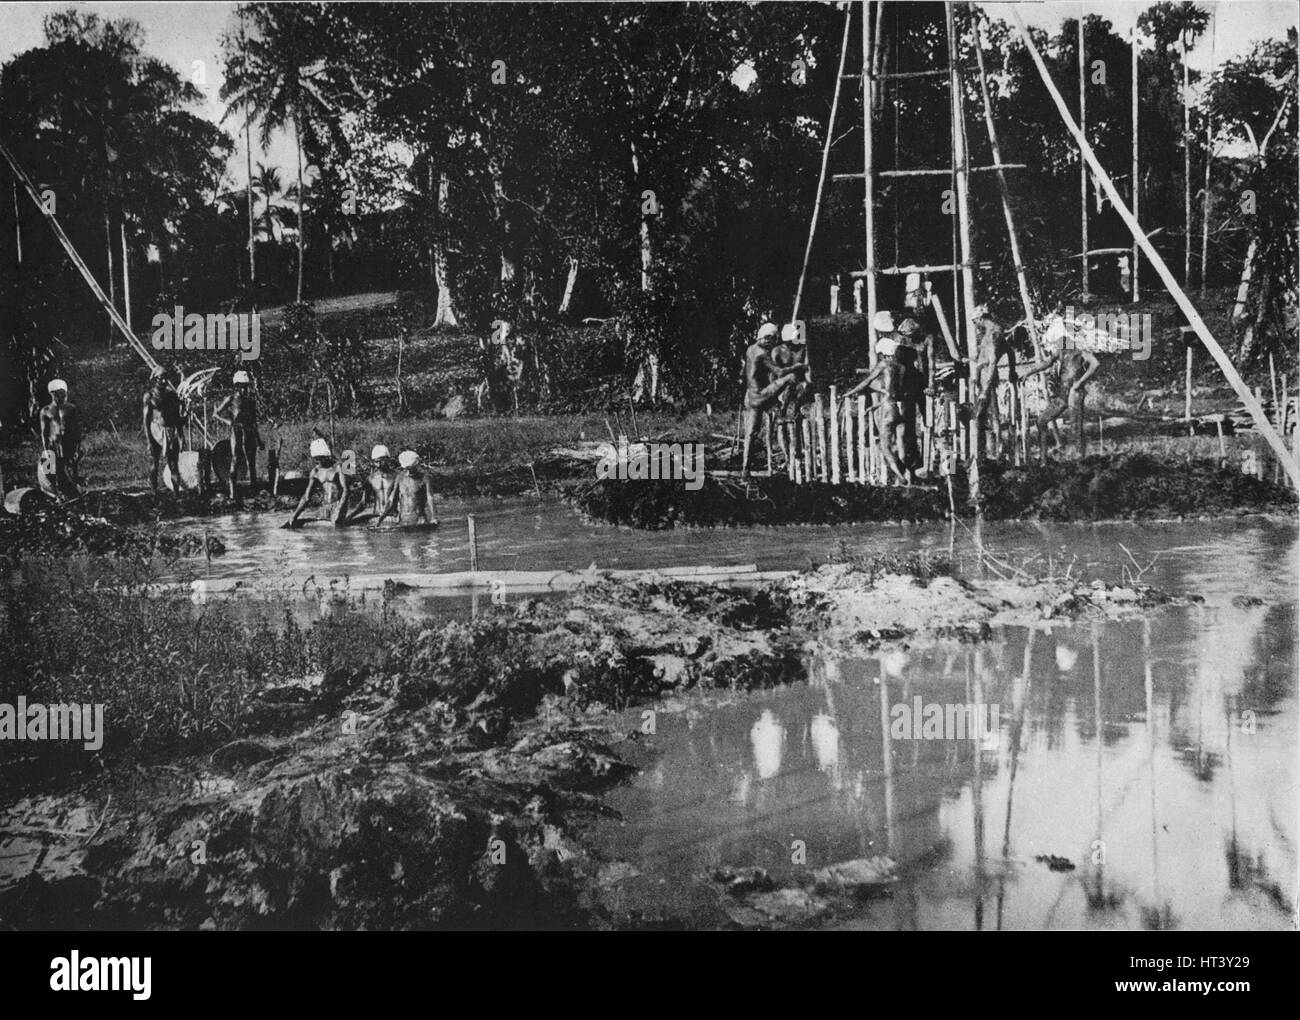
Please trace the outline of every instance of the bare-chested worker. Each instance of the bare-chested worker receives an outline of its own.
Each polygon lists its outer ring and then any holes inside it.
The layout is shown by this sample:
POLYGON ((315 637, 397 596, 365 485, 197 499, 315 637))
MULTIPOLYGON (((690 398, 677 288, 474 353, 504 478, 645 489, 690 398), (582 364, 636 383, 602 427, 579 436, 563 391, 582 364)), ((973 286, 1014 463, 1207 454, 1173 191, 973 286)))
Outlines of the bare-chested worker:
POLYGON ((257 451, 265 446, 259 435, 256 398, 251 389, 251 378, 245 370, 235 371, 233 379, 234 392, 218 404, 214 411, 214 418, 231 426, 231 454, 229 484, 231 499, 235 497, 235 485, 241 463, 246 464, 250 483, 250 491, 256 493, 258 486, 256 463, 257 451))
MULTIPOLYGON (((970 396, 973 418, 977 424, 977 434, 982 439, 992 423, 994 429, 1001 428, 996 395, 999 379, 998 364, 1003 357, 1007 357, 1012 378, 1016 376, 1015 353, 1009 342, 1006 328, 981 305, 976 308, 975 322, 976 336, 976 358, 970 370, 971 391, 970 396), (989 415, 991 409, 994 419, 990 424, 989 415)), ((986 451, 980 449, 981 458, 986 451)))
MULTIPOLYGON (((1043 343, 1050 353, 1042 361, 1033 363, 1020 372, 1021 379, 1047 371, 1047 403, 1037 420, 1040 462, 1046 464, 1046 435, 1049 425, 1069 410, 1072 414, 1078 455, 1081 460, 1086 452, 1084 421, 1085 414, 1086 384, 1099 368, 1099 361, 1092 352, 1074 347, 1066 330, 1060 329, 1044 334, 1043 343)), ((1057 453, 1062 448, 1057 440, 1057 453)))
POLYGON ((431 476, 420 464, 419 457, 414 451, 406 450, 397 457, 400 469, 388 501, 372 525, 377 528, 396 508, 398 524, 405 526, 422 523, 437 527, 438 521, 434 513, 434 496, 431 476))
MULTIPOLYGON (((780 426, 777 431, 778 442, 783 455, 788 456, 784 425, 791 423, 798 425, 808 398, 810 386, 806 379, 806 367, 802 375, 779 395, 777 418, 780 426)), ((771 350, 772 360, 779 371, 786 372, 807 364, 807 352, 806 339, 801 328, 791 322, 781 327, 780 342, 771 350)))
MULTIPOLYGON (((799 364, 783 370, 777 366, 772 357, 772 349, 779 333, 778 326, 768 321, 760 327, 755 343, 747 348, 745 356, 745 374, 746 388, 742 418, 743 447, 742 458, 742 475, 747 476, 752 439, 756 430, 776 408, 781 394, 789 387, 795 384, 799 376, 806 371, 806 365, 799 364)), ((768 440, 770 453, 770 436, 768 440)))
POLYGON ((47 386, 52 401, 40 411, 40 422, 42 449, 53 453, 55 458, 55 480, 60 493, 65 496, 74 496, 79 492, 78 469, 82 436, 79 413, 74 404, 68 400, 68 386, 62 379, 54 379, 47 386))
POLYGON ((301 500, 283 527, 291 528, 297 525, 315 488, 319 485, 322 490, 322 500, 317 519, 332 521, 337 527, 349 523, 347 514, 348 494, 347 478, 333 456, 328 443, 323 438, 316 438, 311 442, 310 455, 314 464, 308 476, 308 481, 301 500))
POLYGON ((152 371, 150 387, 144 392, 142 400, 142 425, 149 446, 151 458, 151 488, 157 494, 160 462, 164 457, 170 474, 172 491, 176 491, 180 484, 178 460, 181 445, 180 432, 183 425, 181 403, 173 380, 180 375, 177 369, 167 370, 159 366, 152 371))
POLYGON ((924 464, 919 440, 917 424, 926 407, 925 395, 930 373, 930 348, 932 339, 925 334, 922 327, 914 317, 909 316, 902 319, 894 333, 899 345, 894 357, 901 363, 903 374, 901 389, 903 405, 902 463, 914 475, 924 464))
POLYGON ((389 503, 396 485, 399 469, 398 461, 393 458, 387 446, 382 444, 378 444, 373 447, 370 458, 372 466, 367 480, 369 489, 368 500, 376 514, 380 513, 389 503))
POLYGON ((894 335, 895 326, 890 311, 878 311, 873 321, 877 338, 876 346, 877 362, 859 383, 846 392, 848 398, 866 390, 878 395, 875 406, 880 409, 878 444, 888 471, 901 483, 909 486, 914 480, 912 469, 904 466, 897 458, 894 447, 896 431, 904 425, 906 410, 906 382, 904 366, 896 357, 898 342, 894 335))

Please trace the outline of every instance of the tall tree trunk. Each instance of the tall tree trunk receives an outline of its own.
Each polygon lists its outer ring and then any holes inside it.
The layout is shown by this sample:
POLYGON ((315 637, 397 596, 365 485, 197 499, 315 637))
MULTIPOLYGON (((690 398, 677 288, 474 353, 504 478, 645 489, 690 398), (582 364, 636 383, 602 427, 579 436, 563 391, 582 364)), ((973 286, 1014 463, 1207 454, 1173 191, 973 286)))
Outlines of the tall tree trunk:
MULTIPOLYGON (((109 298, 111 304, 116 305, 114 258, 114 239, 112 235, 110 218, 107 209, 104 213, 104 222, 106 239, 107 269, 109 284, 109 298)), ((108 319, 108 348, 112 349, 115 327, 111 314, 108 319)))
POLYGON ((494 159, 490 165, 493 187, 494 211, 499 234, 500 286, 506 308, 501 309, 501 315, 513 317, 515 311, 515 293, 518 276, 518 259, 516 251, 516 241, 504 189, 503 175, 499 165, 494 159))
MULTIPOLYGON (((253 183, 251 149, 251 121, 250 108, 245 105, 245 134, 247 181, 246 190, 248 229, 248 253, 250 276, 250 290, 256 285, 254 212, 253 207, 253 183)), ((246 38, 244 32, 245 9, 239 8, 240 30, 240 44, 241 66, 246 54, 246 38)))
MULTIPOLYGON (((439 176, 436 207, 437 219, 432 250, 433 273, 437 292, 437 307, 434 325, 455 327, 458 323, 458 317, 454 307, 447 256, 447 221, 449 214, 449 176, 444 168, 439 176)), ((430 184, 433 171, 430 167, 430 184)))
POLYGON ((1252 238, 1246 254, 1241 275, 1231 318, 1233 324, 1238 323, 1243 316, 1250 286, 1254 262, 1258 247, 1258 238, 1252 238))
POLYGON ((16 257, 17 263, 21 265, 23 257, 21 223, 19 212, 19 204, 17 192, 17 181, 15 179, 11 181, 14 216, 16 252, 16 257))
POLYGON ((579 269, 579 259, 571 256, 569 260, 569 268, 562 298, 558 310, 558 314, 563 315, 568 312, 579 269))
POLYGON ((129 269, 129 258, 125 225, 125 218, 123 214, 120 224, 122 253, 121 251, 123 290, 123 314, 129 330, 134 335, 132 323, 131 296, 129 269))
MULTIPOLYGON (((633 383, 633 400, 638 402, 645 393, 647 373, 649 377, 649 395, 652 402, 657 401, 658 391, 659 363, 658 352, 646 349, 644 359, 638 370, 633 383)), ((649 294, 652 288, 653 251, 649 219, 642 204, 639 232, 640 240, 641 287, 642 294, 649 294)), ((639 201, 642 196, 640 163, 635 142, 630 144, 632 167, 637 197, 639 201)))
POLYGON ((303 175, 303 158, 301 128, 299 115, 295 109, 294 121, 297 144, 298 209, 297 214, 298 242, 297 246, 298 254, 296 303, 301 303, 303 296, 303 278, 305 241, 304 218, 304 203, 305 197, 303 175))
POLYGON ((1250 363, 1255 351, 1255 347, 1263 328, 1263 322, 1266 316, 1271 296, 1271 279, 1266 272, 1261 282, 1257 306, 1253 319, 1246 329, 1237 361, 1243 368, 1250 363))
POLYGON ((248 227, 248 255, 250 275, 250 284, 256 284, 255 248, 255 235, 252 181, 251 139, 248 118, 246 114, 245 130, 247 155, 247 170, 248 174, 246 192, 248 227))

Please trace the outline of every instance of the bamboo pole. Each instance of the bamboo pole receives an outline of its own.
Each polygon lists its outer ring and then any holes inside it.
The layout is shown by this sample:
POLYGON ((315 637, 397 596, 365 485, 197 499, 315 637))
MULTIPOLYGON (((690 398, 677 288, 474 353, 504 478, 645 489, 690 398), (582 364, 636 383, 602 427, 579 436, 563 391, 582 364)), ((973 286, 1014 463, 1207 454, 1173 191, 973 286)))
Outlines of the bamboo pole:
POLYGON ((1181 311, 1220 368, 1250 414, 1258 430, 1285 465, 1291 482, 1300 488, 1300 466, 1253 396, 1228 356, 1209 331, 1201 317, 1122 199, 1110 178, 1073 120, 1045 65, 1036 45, 1030 36, 1018 11, 1012 6, 1010 12, 1040 75, 1065 124, 1084 153, 1107 196, 1153 266, 1181 311))
MULTIPOLYGON (((1137 35, 1137 27, 1135 23, 1132 34, 1131 57, 1131 117, 1132 149, 1131 172, 1131 194, 1133 214, 1136 220, 1139 213, 1140 180, 1139 171, 1139 53, 1137 35)), ((1131 265, 1132 302, 1137 303, 1140 299, 1139 247, 1135 239, 1132 248, 1131 265)))
MULTIPOLYGON (((1004 218, 1007 226, 1010 248, 1027 327, 1037 360, 1043 357, 1016 230, 1009 198, 1009 192, 1005 172, 1001 166, 1002 160, 999 142, 993 117, 981 39, 977 27, 974 32, 973 47, 976 53, 984 116, 993 162, 997 168, 996 172, 1004 218)), ((973 16, 974 8, 971 3, 966 6, 973 16)))
MULTIPOLYGON (((965 140, 963 96, 958 62, 957 39, 954 22, 954 4, 946 1, 945 10, 950 78, 950 105, 954 159, 957 169, 956 175, 962 286, 968 360, 972 366, 976 360, 976 349, 973 276, 969 200, 969 163, 965 140)), ((976 448, 969 460, 967 475, 971 501, 978 505, 980 501, 979 450, 978 422, 976 422, 976 448)))
POLYGON ((91 272, 64 232, 53 213, 46 208, 35 186, 5 145, 0 141, 0 153, 30 198, 45 218, 65 252, 102 305, 133 348, 151 370, 157 368, 158 364, 143 342, 131 331, 130 327, 107 297, 91 272))
POLYGON ((937 294, 930 293, 930 303, 936 314, 936 318, 953 362, 959 362, 963 359, 957 345, 955 337, 950 327, 937 294))
MULTIPOLYGON (((865 268, 866 274, 868 345, 868 366, 874 367, 876 359, 876 337, 874 320, 877 309, 876 279, 875 275, 873 151, 873 86, 870 73, 869 57, 871 49, 869 42, 869 0, 862 0, 862 24, 861 29, 864 151, 863 155, 864 191, 865 268)), ((881 13, 878 8, 877 13, 878 19, 881 13)))
MULTIPOLYGON (((1081 226, 1082 300, 1085 304, 1090 300, 1089 287, 1087 165, 1081 155, 1080 162, 1080 204, 1081 226)), ((1086 138, 1086 108, 1084 11, 1081 4, 1077 25, 1078 32, 1077 55, 1080 120, 1081 130, 1086 138)))
POLYGON ((968 360, 975 361, 974 308, 974 287, 969 202, 969 162, 965 139, 963 93, 957 59, 957 40, 954 23, 954 4, 946 1, 945 10, 948 40, 950 83, 950 111, 952 123, 952 140, 956 170, 958 226, 960 243, 961 275, 966 332, 968 360))
POLYGON ((1185 367, 1185 415, 1184 420, 1188 425, 1188 435, 1192 435, 1191 420, 1193 354, 1192 347, 1189 343, 1186 348, 1185 367))
POLYGON ((836 387, 832 385, 829 389, 830 427, 829 433, 830 445, 830 481, 832 485, 840 485, 840 474, 839 433, 837 415, 839 405, 836 387))
POLYGON ((1187 62, 1187 44, 1185 32, 1180 32, 1180 48, 1183 78, 1182 102, 1183 110, 1183 131, 1182 138, 1184 161, 1183 189, 1184 207, 1184 264, 1183 287, 1190 286, 1191 219, 1190 176, 1190 85, 1189 68, 1187 62))
MULTIPOLYGON (((474 515, 467 515, 467 535, 469 551, 470 566, 469 568, 471 572, 478 572, 478 552, 476 526, 474 515)), ((232 466, 232 477, 233 475, 233 464, 232 466)))
POLYGON ((846 7, 844 29, 839 64, 831 109, 828 121, 815 200, 804 257, 790 319, 791 323, 798 320, 801 299, 819 217, 834 127, 841 89, 841 83, 848 52, 852 14, 852 7, 846 7))

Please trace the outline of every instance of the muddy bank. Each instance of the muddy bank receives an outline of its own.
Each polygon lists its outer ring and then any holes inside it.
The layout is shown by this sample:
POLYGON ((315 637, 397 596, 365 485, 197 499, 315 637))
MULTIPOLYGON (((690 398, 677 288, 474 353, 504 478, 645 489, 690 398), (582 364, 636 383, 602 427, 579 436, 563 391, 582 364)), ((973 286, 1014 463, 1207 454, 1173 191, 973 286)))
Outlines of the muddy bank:
POLYGON ((220 538, 191 531, 178 531, 125 525, 84 510, 83 505, 63 506, 50 503, 15 516, 0 513, 0 560, 15 564, 24 557, 45 556, 63 556, 83 554, 147 558, 157 555, 167 559, 190 556, 218 556, 225 552, 225 546, 220 538))
MULTIPOLYGON (((583 824, 608 812, 598 794, 628 776, 641 731, 620 729, 610 711, 653 704, 691 688, 745 689, 804 681, 808 646, 979 640, 995 622, 1133 613, 1170 600, 1153 590, 1043 581, 970 584, 953 578, 943 563, 914 560, 821 568, 746 593, 680 582, 600 583, 559 600, 498 607, 475 621, 396 633, 361 664, 260 688, 247 698, 227 740, 212 753, 150 763, 116 762, 99 778, 17 801, 15 786, 0 819, 0 922, 15 927, 630 927, 686 924, 627 895, 634 868, 593 854, 582 842, 583 824)), ((788 886, 768 875, 718 873, 716 903, 690 911, 690 923, 724 927, 782 927, 825 916, 889 888, 891 861, 840 861, 788 886)))
MULTIPOLYGON (((1020 467, 989 463, 982 468, 983 506, 986 520, 1085 521, 1220 516, 1250 513, 1296 513, 1296 493, 1210 461, 1184 461, 1134 453, 1020 467)), ((747 485, 736 479, 707 477, 702 487, 691 492, 679 481, 597 481, 570 483, 562 491, 578 509, 599 521, 645 529, 697 526, 832 524, 878 521, 903 522, 941 521, 950 516, 947 486, 892 488, 815 483, 797 486, 784 477, 752 478, 747 485)), ((970 516, 969 493, 964 477, 954 478, 953 499, 959 515, 970 516)))

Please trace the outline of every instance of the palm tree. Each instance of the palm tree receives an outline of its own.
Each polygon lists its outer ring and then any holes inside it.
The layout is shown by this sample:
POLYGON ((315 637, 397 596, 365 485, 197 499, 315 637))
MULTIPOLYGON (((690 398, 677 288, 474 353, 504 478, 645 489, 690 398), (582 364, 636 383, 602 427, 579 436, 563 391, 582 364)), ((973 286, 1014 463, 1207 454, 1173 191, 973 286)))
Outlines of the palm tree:
POLYGON ((253 33, 241 42, 227 37, 223 43, 226 53, 226 77, 221 96, 229 104, 228 112, 245 111, 259 121, 259 136, 264 150, 269 144, 273 131, 293 125, 297 152, 298 236, 297 301, 302 302, 305 234, 304 209, 303 153, 305 144, 315 152, 324 150, 322 134, 327 131, 339 151, 347 149, 333 104, 326 98, 327 72, 318 28, 321 10, 308 5, 256 4, 245 8, 253 33))
POLYGON ((274 225, 284 207, 275 204, 274 199, 285 193, 278 168, 269 167, 258 161, 257 172, 252 179, 252 190, 264 203, 261 217, 265 234, 268 241, 275 241, 274 225))

